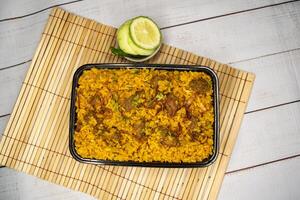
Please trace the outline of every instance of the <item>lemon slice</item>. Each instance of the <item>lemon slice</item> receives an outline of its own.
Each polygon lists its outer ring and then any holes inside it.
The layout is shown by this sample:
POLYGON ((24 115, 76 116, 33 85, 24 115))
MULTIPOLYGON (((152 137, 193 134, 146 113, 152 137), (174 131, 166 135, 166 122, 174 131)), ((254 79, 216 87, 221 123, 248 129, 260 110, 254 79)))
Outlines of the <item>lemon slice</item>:
POLYGON ((150 18, 142 16, 139 17, 135 18, 134 18, 131 23, 129 28, 130 34, 130 36, 133 42, 138 46, 144 49, 154 50, 155 49, 160 45, 161 41, 161 33, 158 27, 150 18))
POLYGON ((147 56, 152 54, 155 50, 143 49, 136 45, 132 40, 129 33, 129 28, 131 21, 132 20, 129 20, 127 21, 121 25, 117 32, 117 39, 120 49, 124 52, 131 55, 136 55, 147 56))

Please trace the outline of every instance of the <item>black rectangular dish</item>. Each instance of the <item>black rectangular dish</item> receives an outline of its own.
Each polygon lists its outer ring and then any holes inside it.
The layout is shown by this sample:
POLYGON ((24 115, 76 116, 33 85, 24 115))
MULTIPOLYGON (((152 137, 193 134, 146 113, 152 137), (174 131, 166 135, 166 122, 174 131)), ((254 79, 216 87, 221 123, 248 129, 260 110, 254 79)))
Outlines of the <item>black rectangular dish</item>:
POLYGON ((157 167, 181 168, 196 167, 206 167, 213 163, 216 159, 218 155, 219 143, 219 85, 218 78, 216 74, 213 70, 209 68, 204 66, 192 65, 182 65, 160 64, 125 64, 121 63, 115 64, 111 64, 87 64, 82 66, 78 68, 74 74, 73 78, 71 98, 70 115, 69 138, 69 149, 71 154, 75 160, 85 163, 98 164, 125 166, 157 167), (77 152, 75 148, 74 135, 76 127, 77 116, 76 109, 76 99, 77 93, 76 89, 78 86, 78 81, 83 72, 92 68, 117 70, 118 69, 144 69, 144 68, 157 70, 180 71, 190 71, 203 72, 210 76, 212 81, 213 98, 214 116, 214 121, 213 128, 214 132, 213 137, 213 152, 211 156, 200 162, 183 162, 179 163, 163 162, 143 162, 125 161, 103 160, 84 158, 80 156, 77 152))

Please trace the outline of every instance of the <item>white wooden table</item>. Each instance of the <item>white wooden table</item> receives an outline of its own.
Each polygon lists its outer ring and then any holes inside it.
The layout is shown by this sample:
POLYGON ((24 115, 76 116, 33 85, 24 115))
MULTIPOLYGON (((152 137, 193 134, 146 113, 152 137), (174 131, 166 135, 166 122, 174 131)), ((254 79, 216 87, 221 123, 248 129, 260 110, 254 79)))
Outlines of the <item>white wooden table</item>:
MULTIPOLYGON (((52 7, 58 6, 75 13, 117 27, 126 19, 138 15, 146 15, 154 18, 163 29, 165 42, 178 47, 234 66, 255 73, 256 79, 252 94, 239 135, 219 196, 219 200, 248 199, 300 199, 300 54, 300 1, 266 0, 225 0, 215 1, 207 0, 199 1, 195 0, 185 1, 181 0, 171 1, 154 0, 124 1, 108 0, 104 1, 88 0, 36 0, 0 0, 0 133, 3 133, 5 127, 20 89, 23 80, 52 7)), ((64 188, 15 171, 1 166, 0 171, 0 199, 94 199, 87 195, 64 188)))

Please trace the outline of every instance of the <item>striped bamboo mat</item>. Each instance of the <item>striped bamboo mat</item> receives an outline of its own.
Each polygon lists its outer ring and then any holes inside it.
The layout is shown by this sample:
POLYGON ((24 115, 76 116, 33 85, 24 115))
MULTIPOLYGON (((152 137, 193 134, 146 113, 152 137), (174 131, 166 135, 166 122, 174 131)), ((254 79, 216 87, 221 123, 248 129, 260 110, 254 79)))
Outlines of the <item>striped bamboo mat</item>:
POLYGON ((212 199, 216 199, 227 167, 250 94, 254 79, 254 75, 188 52, 167 45, 163 45, 161 52, 152 59, 151 63, 195 64, 208 66, 214 69, 219 76, 221 97, 220 110, 220 130, 221 136, 219 157, 214 164, 206 168, 195 168, 183 169, 98 166, 76 162, 70 155, 68 148, 69 111, 72 76, 75 70, 80 66, 86 63, 111 63, 126 62, 121 58, 114 56, 110 53, 110 47, 115 45, 115 37, 116 29, 67 12, 55 7, 51 14, 34 57, 2 139, 0 145, 0 164, 75 190, 81 191, 101 199, 212 199))

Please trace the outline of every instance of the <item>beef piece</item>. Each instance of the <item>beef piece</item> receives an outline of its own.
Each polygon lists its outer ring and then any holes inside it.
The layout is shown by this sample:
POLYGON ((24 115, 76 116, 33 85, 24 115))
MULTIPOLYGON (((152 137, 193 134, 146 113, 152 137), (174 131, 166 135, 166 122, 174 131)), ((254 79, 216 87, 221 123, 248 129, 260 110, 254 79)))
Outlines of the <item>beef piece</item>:
POLYGON ((142 142, 148 139, 147 138, 145 131, 145 125, 146 125, 145 121, 141 121, 140 123, 136 124, 133 126, 135 133, 135 138, 140 142, 142 142))
POLYGON ((160 127, 159 129, 161 134, 161 138, 160 143, 165 146, 172 147, 179 146, 180 144, 178 137, 179 133, 171 131, 171 130, 165 127, 160 127))
POLYGON ((144 92, 143 90, 139 91, 138 91, 134 94, 127 98, 122 99, 120 102, 121 106, 127 111, 129 111, 135 107, 139 106, 138 105, 137 101, 144 92))
POLYGON ((156 75, 155 77, 154 75, 150 81, 150 83, 153 87, 153 88, 157 89, 158 85, 158 81, 162 80, 166 80, 169 78, 165 75, 156 75))
POLYGON ((164 107, 165 107, 169 115, 172 117, 174 116, 178 109, 178 103, 177 99, 174 95, 170 94, 168 94, 166 98, 164 103, 164 107))
POLYGON ((197 118, 192 116, 190 120, 191 120, 191 124, 189 126, 189 130, 192 130, 197 126, 198 120, 197 118))
POLYGON ((199 139, 200 133, 195 131, 193 131, 192 133, 191 131, 190 137, 191 135, 191 140, 194 141, 199 141, 199 139))
POLYGON ((133 96, 127 98, 121 99, 120 104, 126 111, 131 111, 129 110, 133 109, 134 106, 132 104, 133 96))
POLYGON ((97 112, 101 114, 106 118, 110 118, 112 116, 113 112, 110 108, 104 107, 102 108, 97 112))
POLYGON ((92 97, 91 98, 90 102, 94 109, 100 110, 104 105, 104 103, 103 99, 100 95, 96 95, 92 97))
POLYGON ((76 127, 75 131, 78 132, 81 130, 82 126, 82 124, 81 123, 77 123, 76 126, 76 127))
POLYGON ((138 123, 133 126, 135 133, 135 137, 137 140, 141 142, 146 140, 147 139, 146 136, 144 128, 145 130, 145 121, 142 121, 138 123))
POLYGON ((211 89, 211 87, 207 80, 206 80, 202 78, 196 78, 198 79, 194 79, 190 81, 189 86, 191 89, 200 95, 204 95, 205 94, 211 89))
POLYGON ((122 137, 122 135, 119 130, 114 127, 112 128, 116 130, 114 133, 111 133, 105 132, 101 135, 104 142, 109 146, 116 146, 116 145, 121 143, 122 137))
POLYGON ((145 127, 145 123, 146 122, 142 121, 138 123, 133 126, 134 130, 137 132, 141 132, 145 127))
POLYGON ((191 131, 190 137, 191 135, 191 140, 193 141, 197 141, 203 143, 205 143, 207 139, 207 136, 204 134, 200 132, 193 131, 192 133, 191 131))
POLYGON ((160 143, 165 146, 171 147, 175 147, 180 145, 178 138, 174 136, 169 136, 169 135, 167 136, 162 139, 161 139, 160 143))
POLYGON ((187 105, 185 105, 186 115, 187 119, 191 119, 192 117, 191 110, 190 112, 190 107, 187 105))

